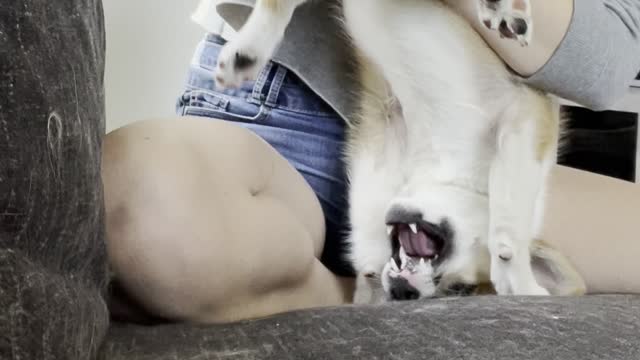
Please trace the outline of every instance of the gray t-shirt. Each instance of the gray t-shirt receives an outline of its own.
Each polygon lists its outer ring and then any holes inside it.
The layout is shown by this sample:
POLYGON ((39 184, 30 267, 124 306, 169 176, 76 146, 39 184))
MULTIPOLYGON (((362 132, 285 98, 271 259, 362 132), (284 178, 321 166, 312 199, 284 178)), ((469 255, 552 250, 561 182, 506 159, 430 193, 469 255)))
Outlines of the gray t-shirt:
MULTIPOLYGON (((596 110, 605 109, 621 98, 640 69, 640 0, 575 0, 573 17, 568 32, 553 56, 537 73, 524 80, 529 84, 556 95, 596 110)), ((337 21, 333 15, 336 10, 337 0, 309 1, 297 9, 282 43, 273 60, 284 65, 295 73, 344 118, 349 119, 353 111, 357 89, 352 77, 354 73, 350 53, 350 49, 337 21)), ((216 7, 218 13, 233 29, 239 29, 250 13, 254 0, 220 0, 216 7)))

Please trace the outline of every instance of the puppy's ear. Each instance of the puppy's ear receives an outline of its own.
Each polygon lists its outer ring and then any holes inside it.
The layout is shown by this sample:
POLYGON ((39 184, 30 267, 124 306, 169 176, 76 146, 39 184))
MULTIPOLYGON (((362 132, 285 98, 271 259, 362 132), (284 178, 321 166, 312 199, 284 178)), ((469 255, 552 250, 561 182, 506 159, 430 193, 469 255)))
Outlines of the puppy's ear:
POLYGON ((568 259, 556 249, 547 243, 541 240, 535 240, 531 247, 531 262, 534 274, 538 283, 549 291, 551 295, 560 296, 579 296, 586 294, 586 285, 582 277, 568 259))

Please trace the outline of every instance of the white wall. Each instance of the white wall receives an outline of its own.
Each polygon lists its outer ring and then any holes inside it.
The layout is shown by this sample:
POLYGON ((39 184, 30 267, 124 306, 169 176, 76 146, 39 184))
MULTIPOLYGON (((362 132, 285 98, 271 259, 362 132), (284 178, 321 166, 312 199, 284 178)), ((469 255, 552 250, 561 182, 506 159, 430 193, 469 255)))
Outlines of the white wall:
POLYGON ((199 0, 104 0, 107 36, 106 77, 107 132, 134 121, 157 117, 174 116, 175 101, 182 89, 192 55, 196 45, 204 34, 204 29, 192 22, 190 16, 197 6, 199 0))

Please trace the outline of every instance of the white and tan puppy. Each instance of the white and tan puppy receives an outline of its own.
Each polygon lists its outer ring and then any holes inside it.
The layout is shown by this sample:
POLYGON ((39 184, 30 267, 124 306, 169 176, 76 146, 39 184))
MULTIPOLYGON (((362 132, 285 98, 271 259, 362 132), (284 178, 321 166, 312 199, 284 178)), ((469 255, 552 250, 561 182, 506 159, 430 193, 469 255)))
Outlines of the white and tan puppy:
MULTIPOLYGON (((525 85, 512 73, 467 22, 438 0, 342 0, 344 27, 352 40, 359 65, 361 92, 359 111, 351 125, 346 155, 350 180, 351 257, 358 273, 356 302, 373 302, 389 299, 399 300, 433 296, 452 284, 461 283, 476 284, 490 282, 498 294, 536 295, 582 293, 585 285, 563 256, 543 256, 554 250, 534 242, 543 221, 545 186, 550 168, 556 161, 560 127, 559 107, 548 96, 525 85)), ((235 39, 222 48, 215 79, 220 86, 232 87, 254 77, 271 56, 280 41, 294 10, 304 0, 258 0, 254 11, 235 39)), ((526 46, 532 35, 529 0, 477 0, 480 19, 489 27, 526 46)))

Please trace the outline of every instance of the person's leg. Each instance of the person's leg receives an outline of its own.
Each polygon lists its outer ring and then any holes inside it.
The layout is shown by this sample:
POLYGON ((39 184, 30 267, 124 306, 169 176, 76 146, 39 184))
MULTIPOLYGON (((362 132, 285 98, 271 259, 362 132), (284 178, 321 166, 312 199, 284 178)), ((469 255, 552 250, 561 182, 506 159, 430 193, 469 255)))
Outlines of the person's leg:
POLYGON ((103 72, 104 66, 104 35, 101 0, 38 1, 26 0, 3 0, 0 10, 0 359, 94 359, 108 326, 108 315, 104 299, 107 282, 107 261, 104 240, 103 194, 100 176, 100 156, 104 124, 103 72))
POLYGON ((323 250, 325 229, 322 211, 316 197, 301 175, 267 143, 245 128, 226 122, 196 117, 142 122, 114 131, 106 137, 103 167, 106 200, 108 249, 113 269, 127 292, 153 314, 172 319, 208 322, 220 322, 260 316, 301 308, 342 304, 350 301, 352 290, 351 281, 336 277, 318 260, 323 250))
POLYGON ((548 210, 545 219, 542 238, 554 245, 573 262, 586 281, 588 293, 640 293, 640 263, 637 258, 640 253, 640 185, 565 167, 557 166, 552 175, 547 203, 548 210))
MULTIPOLYGON (((113 300, 133 298, 129 305, 137 303, 153 314, 170 319, 214 322, 266 315, 298 308, 340 304, 351 298, 351 281, 337 278, 334 274, 352 276, 350 264, 344 259, 346 224, 346 177, 341 159, 345 130, 344 121, 288 69, 271 62, 263 69, 255 82, 246 82, 237 90, 221 91, 214 85, 213 69, 224 40, 217 35, 207 34, 196 49, 188 74, 186 88, 177 103, 178 119, 137 123, 109 134, 105 144, 104 170, 107 210, 107 233, 110 256, 116 276, 113 300)), ((115 314, 127 303, 114 301, 111 308, 115 314)))

